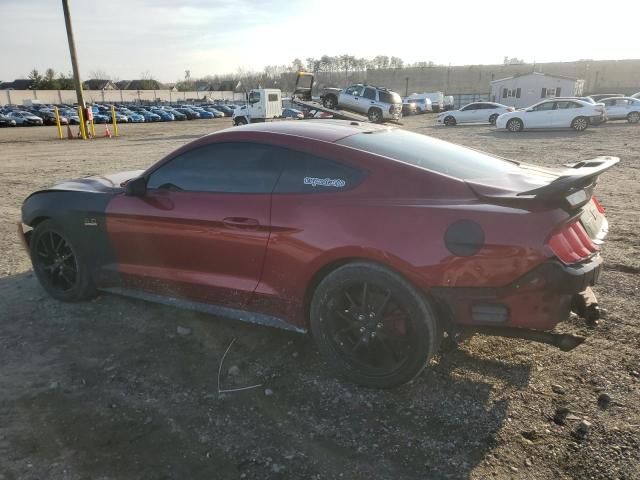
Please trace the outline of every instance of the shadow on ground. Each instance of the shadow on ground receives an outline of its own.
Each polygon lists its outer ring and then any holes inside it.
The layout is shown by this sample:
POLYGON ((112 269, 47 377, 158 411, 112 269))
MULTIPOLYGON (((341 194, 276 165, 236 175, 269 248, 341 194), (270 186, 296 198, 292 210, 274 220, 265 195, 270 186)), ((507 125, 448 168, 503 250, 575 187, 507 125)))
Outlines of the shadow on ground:
POLYGON ((5 420, 0 427, 0 472, 4 479, 79 478, 323 478, 380 479, 467 478, 495 445, 495 436, 505 420, 508 402, 504 393, 524 388, 530 379, 529 366, 476 357, 462 348, 447 352, 410 385, 389 392, 359 388, 335 378, 324 367, 311 341, 307 337, 112 296, 102 296, 88 303, 64 304, 47 298, 30 272, 0 279, 0 360, 4 370, 0 382, 0 414, 5 420), (235 393, 219 394, 217 375, 221 357, 232 339, 238 337, 222 368, 222 388, 261 384, 258 388, 235 393), (230 366, 238 366, 239 376, 227 375, 230 366))

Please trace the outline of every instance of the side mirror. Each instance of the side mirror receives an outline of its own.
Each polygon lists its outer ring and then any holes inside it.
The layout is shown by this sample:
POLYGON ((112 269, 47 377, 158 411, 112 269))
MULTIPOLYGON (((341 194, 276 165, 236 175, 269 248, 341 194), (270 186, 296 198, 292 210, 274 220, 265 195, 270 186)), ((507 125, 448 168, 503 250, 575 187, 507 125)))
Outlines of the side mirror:
POLYGON ((134 196, 141 197, 145 195, 147 190, 147 179, 144 177, 137 177, 128 181, 125 185, 125 194, 129 196, 134 196))

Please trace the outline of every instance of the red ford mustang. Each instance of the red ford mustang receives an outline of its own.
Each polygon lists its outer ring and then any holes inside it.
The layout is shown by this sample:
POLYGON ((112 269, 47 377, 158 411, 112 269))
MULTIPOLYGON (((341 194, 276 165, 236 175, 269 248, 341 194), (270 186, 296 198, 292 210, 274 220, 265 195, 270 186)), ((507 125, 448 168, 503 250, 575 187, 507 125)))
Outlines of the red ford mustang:
POLYGON ((229 129, 201 138, 172 153, 146 170, 73 180, 33 194, 24 201, 20 234, 28 247, 36 276, 49 294, 65 302, 84 299, 102 290, 303 332, 310 330, 320 349, 335 368, 351 380, 368 386, 393 387, 413 379, 437 351, 443 333, 480 332, 534 339, 566 347, 572 339, 546 332, 568 316, 574 296, 596 282, 601 264, 599 246, 608 228, 602 208, 592 195, 598 175, 618 162, 618 158, 602 157, 551 170, 504 159, 396 128, 327 120, 298 122, 274 122, 229 129))

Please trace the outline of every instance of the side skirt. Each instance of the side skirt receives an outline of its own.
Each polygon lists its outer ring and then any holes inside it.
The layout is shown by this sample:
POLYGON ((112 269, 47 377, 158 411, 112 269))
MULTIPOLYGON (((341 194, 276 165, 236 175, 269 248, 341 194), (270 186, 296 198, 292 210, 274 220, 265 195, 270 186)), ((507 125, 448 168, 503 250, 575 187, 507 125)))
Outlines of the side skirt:
POLYGON ((106 292, 178 308, 186 309, 216 316, 220 316, 242 321, 281 329, 303 334, 307 332, 306 329, 294 326, 283 320, 277 317, 236 309, 194 301, 141 291, 118 287, 113 287, 109 288, 101 288, 100 290, 106 292))

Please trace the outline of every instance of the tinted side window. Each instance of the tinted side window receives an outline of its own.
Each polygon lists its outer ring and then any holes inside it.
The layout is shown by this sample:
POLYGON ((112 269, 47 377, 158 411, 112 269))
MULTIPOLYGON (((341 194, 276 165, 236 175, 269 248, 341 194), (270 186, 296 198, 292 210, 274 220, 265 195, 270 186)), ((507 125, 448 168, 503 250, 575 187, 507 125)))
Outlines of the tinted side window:
POLYGON ((379 97, 379 101, 382 103, 387 103, 392 104, 397 103, 401 103, 401 100, 399 95, 394 92, 379 90, 378 93, 379 97))
POLYGON ((268 193, 272 192, 281 170, 280 164, 269 160, 270 146, 248 143, 220 143, 201 147, 185 152, 159 168, 150 175, 147 188, 197 192, 248 193, 268 193))
POLYGON ((536 111, 540 111, 553 110, 554 108, 555 102, 546 102, 539 105, 532 110, 536 111))
POLYGON ((364 173, 359 170, 331 160, 326 159, 302 152, 286 149, 279 149, 274 153, 283 165, 283 171, 273 193, 305 193, 338 192, 354 187, 364 178, 364 173))
POLYGON ((364 91, 363 96, 364 97, 368 99, 375 100, 376 98, 376 91, 370 88, 366 88, 364 91))

